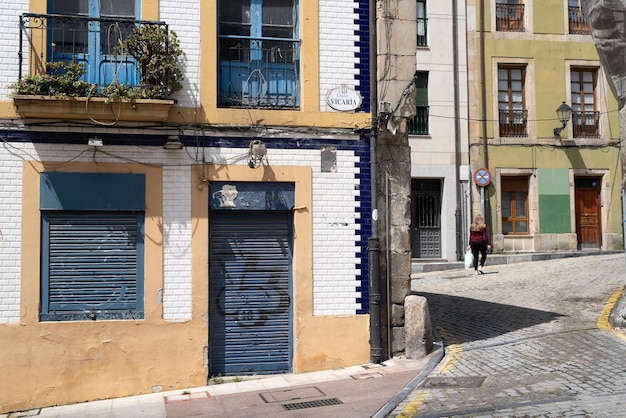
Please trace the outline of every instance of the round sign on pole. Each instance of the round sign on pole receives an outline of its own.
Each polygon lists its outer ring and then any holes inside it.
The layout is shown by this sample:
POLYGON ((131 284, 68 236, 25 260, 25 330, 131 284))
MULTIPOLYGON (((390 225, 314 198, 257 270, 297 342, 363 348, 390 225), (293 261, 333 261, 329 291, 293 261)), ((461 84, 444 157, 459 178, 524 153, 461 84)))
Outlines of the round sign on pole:
POLYGON ((488 186, 491 182, 492 176, 491 178, 491 174, 487 168, 479 168, 474 172, 473 179, 475 184, 482 187, 488 186))

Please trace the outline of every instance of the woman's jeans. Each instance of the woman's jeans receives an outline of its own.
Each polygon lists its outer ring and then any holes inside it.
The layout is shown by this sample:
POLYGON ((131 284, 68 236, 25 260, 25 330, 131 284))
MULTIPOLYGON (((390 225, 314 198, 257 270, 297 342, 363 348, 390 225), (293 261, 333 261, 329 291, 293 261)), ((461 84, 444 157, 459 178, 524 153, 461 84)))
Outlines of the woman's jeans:
POLYGON ((475 270, 478 270, 478 254, 480 253, 481 257, 480 262, 480 266, 482 267, 486 261, 487 253, 487 244, 483 240, 479 242, 470 242, 471 251, 473 255, 473 265, 475 270))

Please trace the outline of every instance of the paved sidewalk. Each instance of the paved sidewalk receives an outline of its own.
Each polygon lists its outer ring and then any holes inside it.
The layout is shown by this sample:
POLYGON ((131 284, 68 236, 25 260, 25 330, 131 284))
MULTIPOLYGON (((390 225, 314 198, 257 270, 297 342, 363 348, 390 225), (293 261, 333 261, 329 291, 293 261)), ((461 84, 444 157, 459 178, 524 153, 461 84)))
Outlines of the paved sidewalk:
POLYGON ((443 356, 443 349, 438 345, 432 354, 420 360, 391 359, 379 365, 369 364, 319 372, 250 378, 241 382, 225 383, 181 390, 52 407, 8 414, 0 414, 0 418, 35 417, 45 418, 68 417, 95 418, 134 417, 167 418, 186 417, 274 417, 279 416, 302 417, 312 417, 324 414, 349 418, 371 417, 381 410, 391 411, 407 393, 403 392, 415 387, 439 362, 443 356), (396 398, 400 393, 404 396, 396 398))
MULTIPOLYGON (((433 353, 419 360, 393 358, 379 365, 367 364, 341 369, 299 374, 288 374, 263 377, 245 377, 244 381, 218 384, 188 389, 45 408, 7 414, 0 414, 0 418, 37 417, 79 417, 83 418, 144 417, 156 418, 197 417, 273 417, 280 416, 301 417, 336 416, 344 418, 386 417, 432 372, 444 356, 444 350, 441 342, 437 341, 433 353)), ((534 254, 489 255, 487 266, 521 262, 607 254, 611 253, 599 252, 558 252, 534 254)), ((437 262, 433 263, 415 263, 412 277, 417 278, 429 272, 428 276, 436 276, 445 270, 447 275, 469 275, 460 262, 437 262)))

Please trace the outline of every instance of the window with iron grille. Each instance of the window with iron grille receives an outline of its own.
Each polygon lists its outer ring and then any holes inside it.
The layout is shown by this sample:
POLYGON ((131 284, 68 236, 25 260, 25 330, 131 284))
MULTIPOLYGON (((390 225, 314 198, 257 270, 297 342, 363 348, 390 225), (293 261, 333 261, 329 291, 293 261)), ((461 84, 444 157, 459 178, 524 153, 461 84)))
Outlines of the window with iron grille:
POLYGON ((524 32, 524 5, 521 0, 496 0, 496 31, 524 32))
POLYGON ((416 135, 429 135, 429 113, 428 90, 428 72, 416 72, 416 116, 412 119, 408 121, 408 133, 416 135))
POLYGON ((590 68, 572 67, 570 71, 571 79, 572 122, 573 138, 596 138, 600 136, 599 129, 599 122, 600 112, 596 110, 596 100, 597 68, 590 68))
POLYGON ((505 235, 525 235, 529 233, 528 226, 528 177, 524 176, 512 176, 504 177, 501 177, 501 211, 502 233, 505 235))
POLYGON ((427 35, 428 21, 426 11, 426 0, 416 0, 417 22, 417 46, 423 47, 428 45, 427 39, 427 35))
POLYGON ((218 0, 218 104, 223 107, 295 108, 299 107, 300 97, 299 75, 300 71, 300 41, 298 37, 298 25, 297 0, 218 0))
POLYGON ((580 0, 568 0, 568 18, 569 34, 577 34, 590 35, 590 29, 586 21, 586 18, 581 7, 580 0))
POLYGON ((498 68, 498 100, 499 122, 499 131, 501 137, 527 137, 527 124, 528 112, 525 106, 525 79, 526 67, 519 65, 500 65, 498 68))

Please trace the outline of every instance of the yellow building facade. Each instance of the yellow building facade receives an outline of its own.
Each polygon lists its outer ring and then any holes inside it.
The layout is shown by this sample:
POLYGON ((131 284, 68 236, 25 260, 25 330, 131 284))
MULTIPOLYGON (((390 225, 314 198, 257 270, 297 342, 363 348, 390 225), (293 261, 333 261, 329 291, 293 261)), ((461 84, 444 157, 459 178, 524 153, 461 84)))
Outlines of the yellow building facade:
POLYGON ((619 134, 617 104, 609 88, 578 1, 555 1, 535 2, 522 0, 514 2, 484 1, 467 2, 474 18, 468 35, 469 77, 470 148, 471 170, 474 177, 473 212, 484 212, 492 232, 494 251, 540 251, 590 249, 615 250, 622 248, 620 188, 622 173, 619 161, 619 134), (478 169, 485 169, 489 176, 489 181, 476 177, 478 169), (556 109, 565 104, 566 118, 561 121, 556 109))

